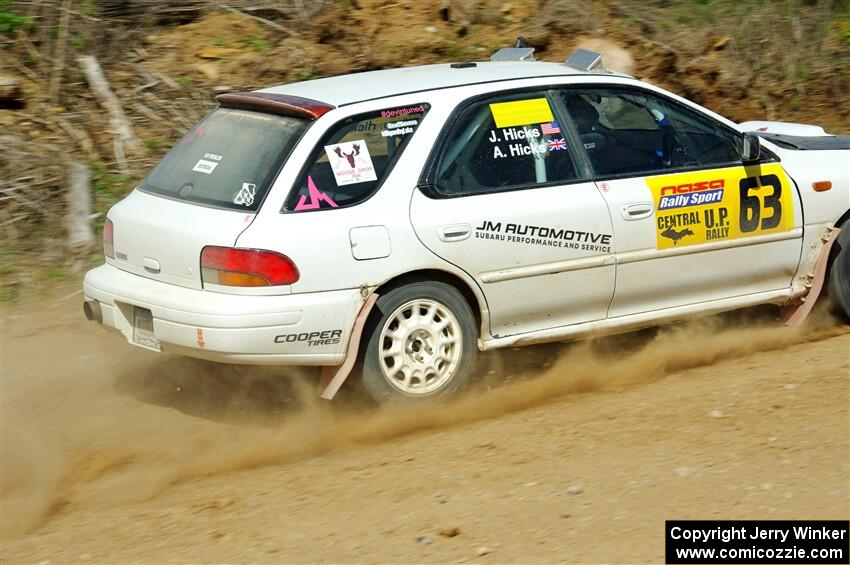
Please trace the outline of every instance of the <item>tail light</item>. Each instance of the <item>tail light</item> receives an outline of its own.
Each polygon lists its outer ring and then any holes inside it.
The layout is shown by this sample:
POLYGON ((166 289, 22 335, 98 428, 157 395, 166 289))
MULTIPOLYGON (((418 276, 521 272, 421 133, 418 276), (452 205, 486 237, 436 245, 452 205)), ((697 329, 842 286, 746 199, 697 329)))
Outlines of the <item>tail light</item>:
POLYGON ((114 226, 112 221, 107 218, 103 226, 103 231, 102 235, 103 239, 103 250, 106 257, 114 259, 115 255, 114 250, 114 226))
POLYGON ((299 280, 300 275, 296 266, 287 256, 271 251, 252 249, 243 249, 212 246, 203 247, 201 255, 202 282, 227 286, 250 287, 289 285, 299 280))

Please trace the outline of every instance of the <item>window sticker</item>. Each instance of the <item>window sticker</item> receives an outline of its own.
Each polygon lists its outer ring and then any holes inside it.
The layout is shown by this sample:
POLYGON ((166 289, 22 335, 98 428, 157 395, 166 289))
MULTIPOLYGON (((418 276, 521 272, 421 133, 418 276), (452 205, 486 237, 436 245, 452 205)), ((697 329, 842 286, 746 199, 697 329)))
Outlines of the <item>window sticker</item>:
POLYGON ((404 120, 386 123, 380 134, 384 137, 390 137, 409 134, 414 132, 415 128, 418 124, 418 120, 413 119, 411 120, 404 120))
POLYGON ((405 116, 410 114, 425 113, 425 106, 420 104, 415 106, 399 108, 388 110, 384 110, 380 113, 382 118, 387 118, 400 117, 405 116))
POLYGON ((206 174, 212 174, 215 169, 218 165, 218 162, 202 159, 200 159, 195 165, 192 170, 198 172, 206 174))
POLYGON ((656 204, 656 218, 657 248, 661 249, 748 237, 791 230, 794 226, 793 202, 790 182, 780 164, 766 164, 756 170, 744 167, 659 176, 645 179, 656 204))
POLYGON ((324 148, 331 164, 337 185, 341 186, 358 183, 377 180, 376 172, 374 167, 365 140, 356 140, 347 142, 325 146, 324 148))
POLYGON ((504 128, 534 124, 547 123, 551 123, 555 120, 548 101, 545 97, 535 99, 496 103, 491 103, 489 106, 497 128, 504 128))
POLYGON ((549 152, 558 151, 562 151, 567 149, 566 139, 562 138, 553 138, 547 142, 549 152))
POLYGON ((325 193, 320 191, 313 181, 312 176, 308 176, 308 182, 309 202, 308 199, 308 195, 301 195, 299 201, 293 210, 295 211, 316 210, 322 208, 322 202, 326 203, 332 208, 336 208, 339 206, 325 193))
POLYGON ((256 193, 256 184, 250 183, 242 183, 242 187, 236 194, 233 199, 233 203, 238 205, 249 206, 253 205, 256 193))
POLYGON ((561 133, 558 123, 553 121, 554 122, 544 123, 540 124, 542 135, 555 135, 561 133))
POLYGON ((376 130, 377 126, 373 120, 367 120, 369 121, 364 121, 357 124, 353 131, 360 133, 367 133, 372 132, 376 130))
POLYGON ((511 127, 490 130, 488 140, 492 145, 492 159, 532 156, 542 159, 552 152, 565 151, 568 146, 565 138, 561 137, 560 130, 555 122, 528 125, 520 127, 511 127), (551 136, 548 140, 543 138, 551 136))

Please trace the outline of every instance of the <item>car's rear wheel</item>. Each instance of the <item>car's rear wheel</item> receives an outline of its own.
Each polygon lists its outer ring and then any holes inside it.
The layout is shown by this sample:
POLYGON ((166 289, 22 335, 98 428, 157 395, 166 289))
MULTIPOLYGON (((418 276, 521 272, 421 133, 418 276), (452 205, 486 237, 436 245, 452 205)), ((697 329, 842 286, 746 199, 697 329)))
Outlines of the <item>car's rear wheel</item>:
POLYGON ((376 304, 367 329, 369 331, 363 364, 362 382, 369 395, 378 403, 445 399, 458 391, 465 385, 474 369, 477 354, 475 317, 461 293, 447 284, 435 282, 418 282, 394 289, 381 297, 376 304))
POLYGON ((845 322, 850 323, 850 222, 845 222, 837 240, 834 245, 839 249, 830 266, 829 285, 829 295, 845 322))

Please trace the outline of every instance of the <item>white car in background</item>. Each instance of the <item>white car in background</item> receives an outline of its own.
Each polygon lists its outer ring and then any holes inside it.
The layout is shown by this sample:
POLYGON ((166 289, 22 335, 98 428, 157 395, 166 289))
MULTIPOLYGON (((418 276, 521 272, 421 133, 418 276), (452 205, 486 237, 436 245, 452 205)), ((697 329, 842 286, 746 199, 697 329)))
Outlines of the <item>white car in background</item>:
POLYGON ((825 278, 844 313, 850 315, 850 229, 839 232, 850 216, 850 137, 828 136, 818 127, 769 122, 738 125, 678 96, 628 76, 603 70, 598 55, 580 50, 564 64, 533 61, 531 48, 501 49, 489 62, 444 64, 347 75, 219 96, 220 105, 191 130, 129 195, 110 210, 104 230, 105 264, 88 272, 84 282, 86 316, 122 333, 129 343, 150 349, 227 363, 324 366, 323 397, 331 399, 358 360, 363 385, 376 401, 445 398, 468 382, 479 351, 614 332, 765 303, 792 306, 790 323, 799 323, 811 307, 825 278))

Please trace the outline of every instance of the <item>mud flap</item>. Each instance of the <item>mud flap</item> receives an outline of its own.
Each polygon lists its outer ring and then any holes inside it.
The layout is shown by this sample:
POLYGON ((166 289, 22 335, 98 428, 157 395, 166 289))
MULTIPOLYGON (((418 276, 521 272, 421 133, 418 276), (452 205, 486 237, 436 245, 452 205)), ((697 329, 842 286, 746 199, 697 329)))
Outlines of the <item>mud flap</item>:
POLYGON ((802 302, 796 306, 791 306, 784 309, 783 316, 784 324, 792 327, 796 327, 802 324, 813 308, 820 294, 825 283, 826 272, 831 249, 842 229, 837 228, 833 228, 826 237, 813 270, 811 286, 809 293, 802 298, 802 302))
POLYGON ((357 316, 349 341, 346 359, 341 366, 337 367, 330 366, 323 369, 320 385, 320 398, 327 400, 332 400, 349 375, 358 357, 363 329, 370 313, 379 296, 377 293, 372 293, 361 308, 357 316))

